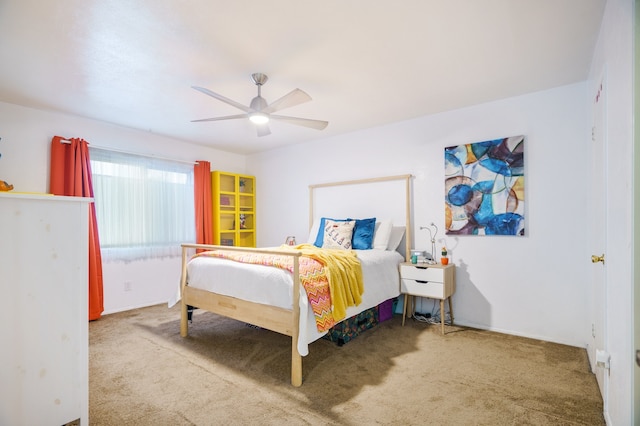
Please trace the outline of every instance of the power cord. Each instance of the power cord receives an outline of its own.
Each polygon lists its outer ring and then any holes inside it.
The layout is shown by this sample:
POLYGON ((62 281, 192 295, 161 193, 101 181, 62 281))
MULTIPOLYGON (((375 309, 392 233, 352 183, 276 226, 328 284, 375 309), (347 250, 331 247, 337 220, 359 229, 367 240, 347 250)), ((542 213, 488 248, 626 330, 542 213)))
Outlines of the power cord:
MULTIPOLYGON (((437 325, 441 324, 441 320, 440 315, 428 316, 424 314, 414 313, 412 316, 413 319, 419 322, 423 322, 424 323, 437 325)), ((450 315, 446 313, 445 320, 445 325, 451 325, 450 315)))
MULTIPOLYGON (((441 324, 441 319, 440 315, 439 304, 436 304, 436 300, 433 300, 433 304, 432 308, 431 313, 425 313, 413 312, 412 318, 417 321, 429 324, 441 324)), ((450 313, 445 312, 445 325, 451 325, 450 313)))

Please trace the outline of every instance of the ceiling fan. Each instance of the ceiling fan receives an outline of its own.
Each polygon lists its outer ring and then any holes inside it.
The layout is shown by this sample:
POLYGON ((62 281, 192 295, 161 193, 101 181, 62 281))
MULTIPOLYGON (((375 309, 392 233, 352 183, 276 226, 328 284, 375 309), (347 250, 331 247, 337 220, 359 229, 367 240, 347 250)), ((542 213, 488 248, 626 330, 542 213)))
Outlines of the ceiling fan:
POLYGON ((196 86, 191 86, 194 89, 244 111, 244 114, 240 114, 220 117, 192 120, 192 122, 215 121, 249 118, 256 125, 258 137, 271 134, 268 123, 271 119, 320 130, 325 129, 329 122, 319 120, 293 117, 289 116, 275 115, 274 113, 283 109, 291 107, 310 101, 311 97, 306 93, 299 89, 295 89, 277 100, 269 104, 261 95, 261 86, 266 83, 268 79, 267 75, 260 73, 253 73, 251 78, 258 88, 258 95, 252 99, 250 105, 246 106, 221 95, 204 88, 196 86))

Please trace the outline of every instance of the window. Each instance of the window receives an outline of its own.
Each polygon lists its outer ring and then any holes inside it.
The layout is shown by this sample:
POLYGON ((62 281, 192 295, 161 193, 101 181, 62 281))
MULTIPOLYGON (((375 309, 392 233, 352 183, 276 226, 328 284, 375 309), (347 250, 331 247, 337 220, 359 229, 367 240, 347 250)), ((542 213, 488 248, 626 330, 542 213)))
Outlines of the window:
POLYGON ((194 192, 193 181, 193 165, 148 157, 117 152, 96 148, 90 148, 93 187, 102 257, 106 260, 121 260, 128 261, 181 255, 180 243, 195 241, 194 192))

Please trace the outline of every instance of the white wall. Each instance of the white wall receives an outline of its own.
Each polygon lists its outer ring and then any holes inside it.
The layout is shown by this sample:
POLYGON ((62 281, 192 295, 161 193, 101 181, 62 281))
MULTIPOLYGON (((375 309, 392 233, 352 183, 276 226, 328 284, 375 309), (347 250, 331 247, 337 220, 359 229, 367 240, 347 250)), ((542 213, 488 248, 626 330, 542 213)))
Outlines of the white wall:
MULTIPOLYGON (((145 132, 117 126, 94 120, 37 110, 0 102, 0 154, 0 179, 15 185, 14 191, 29 192, 48 192, 50 144, 53 136, 79 137, 96 146, 125 150, 131 152, 187 161, 205 160, 211 162, 212 169, 219 169, 239 173, 245 173, 245 157, 145 132)), ((116 262, 103 264, 105 314, 165 302, 178 286, 181 267, 179 257, 162 260, 122 263, 116 262), (131 282, 131 291, 124 291, 124 282, 131 282)))
POLYGON ((590 92, 594 92, 603 70, 606 76, 607 92, 605 140, 607 144, 606 177, 607 198, 606 253, 607 265, 605 270, 607 291, 606 310, 606 348, 611 356, 611 367, 605 392, 605 416, 609 425, 639 424, 640 419, 633 420, 633 375, 634 371, 633 324, 633 253, 633 206, 635 194, 633 184, 633 42, 633 0, 608 0, 590 72, 590 92))
MULTIPOLYGON (((586 185, 588 136, 586 82, 534 94, 476 106, 249 156, 246 170, 257 177, 257 224, 258 246, 281 245, 287 235, 296 235, 300 242, 308 233, 308 184, 409 173, 415 176, 412 189, 414 230, 433 221, 444 230, 444 147, 521 134, 526 135, 525 155, 527 228, 525 237, 441 237, 438 246, 445 242, 457 267, 457 291, 453 299, 456 323, 584 347, 587 341, 587 322, 584 260, 589 255, 586 251, 586 209, 588 192, 586 185)), ((424 231, 415 231, 413 247, 428 248, 427 236, 424 231)), ((384 202, 385 194, 368 194, 368 202, 384 202)))

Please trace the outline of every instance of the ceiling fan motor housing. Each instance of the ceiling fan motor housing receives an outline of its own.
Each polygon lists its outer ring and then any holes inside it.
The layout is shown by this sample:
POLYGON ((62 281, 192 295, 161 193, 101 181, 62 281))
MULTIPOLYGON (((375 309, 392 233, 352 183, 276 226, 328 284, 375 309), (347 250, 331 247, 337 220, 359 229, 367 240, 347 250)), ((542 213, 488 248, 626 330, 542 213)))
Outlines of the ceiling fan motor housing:
POLYGON ((251 101, 250 105, 250 109, 254 110, 255 111, 261 111, 268 106, 268 105, 265 99, 259 95, 255 97, 251 101))

